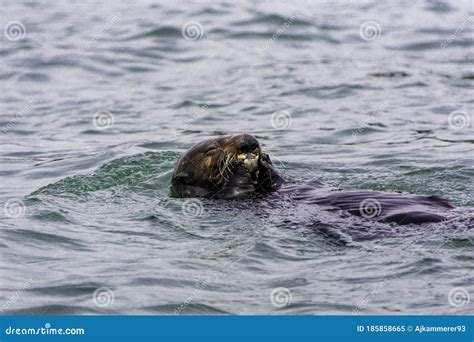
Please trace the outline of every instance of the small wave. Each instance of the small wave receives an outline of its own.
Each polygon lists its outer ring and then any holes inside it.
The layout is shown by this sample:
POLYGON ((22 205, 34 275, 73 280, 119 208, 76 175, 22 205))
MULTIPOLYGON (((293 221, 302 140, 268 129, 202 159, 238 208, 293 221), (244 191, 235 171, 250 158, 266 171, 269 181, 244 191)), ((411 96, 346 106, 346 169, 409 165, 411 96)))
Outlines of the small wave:
POLYGON ((279 35, 277 39, 275 39, 275 31, 261 32, 252 31, 242 32, 243 31, 237 32, 229 31, 221 31, 221 33, 226 33, 226 37, 236 39, 259 39, 281 41, 318 41, 330 43, 339 45, 340 41, 328 35, 318 34, 300 34, 288 32, 283 33, 279 35))
POLYGON ((17 309, 5 309, 4 313, 8 315, 71 315, 97 314, 103 313, 101 311, 97 310, 90 306, 70 305, 65 305, 53 304, 51 305, 46 305, 26 307, 17 309))
POLYGON ((177 309, 180 315, 229 315, 233 313, 218 308, 216 307, 204 304, 199 304, 191 303, 185 306, 182 302, 175 305, 171 304, 163 305, 154 305, 144 306, 137 309, 140 309, 151 314, 176 314, 177 309), (179 310, 183 305, 185 307, 181 310, 179 310))
POLYGON ((126 40, 135 40, 149 37, 164 38, 175 38, 182 37, 181 33, 181 29, 171 26, 165 26, 161 27, 155 28, 146 32, 127 38, 126 40))
POLYGON ((94 173, 90 175, 78 175, 66 178, 57 182, 41 188, 33 192, 29 197, 41 195, 52 195, 57 196, 74 194, 79 195, 85 195, 89 193, 116 187, 120 187, 139 188, 143 186, 147 187, 146 182, 148 179, 159 177, 161 173, 166 173, 173 168, 175 162, 180 154, 173 152, 148 152, 143 154, 117 159, 102 166, 94 173))
POLYGON ((416 81, 418 82, 412 82, 399 85, 393 88, 398 89, 410 88, 415 87, 415 88, 422 87, 426 87, 429 85, 421 81, 416 81))
POLYGON ((450 12, 454 11, 454 7, 451 6, 448 2, 436 0, 427 0, 425 8, 429 11, 434 12, 440 14, 445 15, 450 12))
POLYGON ((369 74, 369 75, 374 77, 389 78, 402 78, 410 76, 410 74, 406 72, 402 71, 388 71, 386 72, 378 72, 369 74))
POLYGON ((27 72, 27 73, 20 74, 19 78, 18 76, 18 81, 23 81, 42 82, 48 82, 50 79, 48 75, 44 73, 31 72, 27 72))
POLYGON ((42 242, 50 244, 58 244, 63 245, 75 250, 81 250, 85 251, 90 249, 86 245, 73 239, 68 237, 50 233, 35 231, 37 230, 24 229, 18 228, 16 229, 9 229, 5 231, 5 235, 7 235, 24 240, 35 240, 38 242, 42 242))
POLYGON ((340 85, 326 86, 312 87, 308 87, 290 91, 286 91, 280 94, 281 96, 300 95, 304 95, 309 97, 313 97, 323 99, 335 99, 344 98, 354 94, 356 92, 362 90, 380 90, 383 88, 363 85, 361 84, 338 84, 340 85))
POLYGON ((308 27, 313 26, 312 22, 299 18, 298 12, 291 16, 286 17, 276 14, 259 14, 249 19, 235 21, 231 23, 232 26, 236 26, 238 27, 256 25, 261 26, 259 25, 266 24, 283 25, 287 23, 292 26, 303 26, 308 27))
POLYGON ((474 80, 474 74, 467 74, 465 75, 464 75, 460 78, 463 80, 474 80))
POLYGON ((32 218, 40 221, 61 222, 70 222, 70 221, 66 216, 61 213, 57 211, 45 210, 45 211, 32 215, 32 218))
POLYGON ((26 289, 27 292, 35 293, 46 296, 52 295, 53 296, 65 296, 63 297, 75 296, 92 295, 96 290, 105 285, 98 283, 79 283, 77 284, 57 285, 41 287, 34 287, 26 289))
MULTIPOLYGON (((392 48, 392 50, 404 50, 409 51, 414 50, 412 51, 431 50, 439 50, 441 47, 442 41, 435 40, 437 41, 426 41, 404 44, 392 48)), ((465 47, 473 47, 473 42, 469 40, 464 39, 464 40, 459 39, 454 41, 453 41, 446 45, 446 48, 465 47)))

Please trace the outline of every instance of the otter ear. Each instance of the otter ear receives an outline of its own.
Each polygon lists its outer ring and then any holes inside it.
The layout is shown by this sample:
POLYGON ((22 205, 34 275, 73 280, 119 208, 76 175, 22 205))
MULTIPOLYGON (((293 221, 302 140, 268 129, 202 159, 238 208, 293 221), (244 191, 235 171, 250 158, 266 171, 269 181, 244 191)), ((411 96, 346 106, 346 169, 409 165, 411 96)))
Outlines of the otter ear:
POLYGON ((173 176, 173 182, 178 182, 182 183, 189 178, 189 174, 187 172, 181 171, 173 176))

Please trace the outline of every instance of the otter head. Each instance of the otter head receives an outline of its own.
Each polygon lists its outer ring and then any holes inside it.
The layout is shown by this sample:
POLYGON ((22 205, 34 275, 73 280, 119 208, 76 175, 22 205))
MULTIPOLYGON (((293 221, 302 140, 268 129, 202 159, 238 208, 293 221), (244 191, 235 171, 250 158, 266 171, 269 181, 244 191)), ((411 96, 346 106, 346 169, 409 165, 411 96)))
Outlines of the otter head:
POLYGON ((269 157, 261 151, 260 145, 256 138, 247 134, 227 136, 204 141, 193 146, 181 157, 173 173, 172 184, 178 195, 182 197, 201 197, 234 198, 265 194, 276 190, 282 184, 282 179, 273 168, 269 157))

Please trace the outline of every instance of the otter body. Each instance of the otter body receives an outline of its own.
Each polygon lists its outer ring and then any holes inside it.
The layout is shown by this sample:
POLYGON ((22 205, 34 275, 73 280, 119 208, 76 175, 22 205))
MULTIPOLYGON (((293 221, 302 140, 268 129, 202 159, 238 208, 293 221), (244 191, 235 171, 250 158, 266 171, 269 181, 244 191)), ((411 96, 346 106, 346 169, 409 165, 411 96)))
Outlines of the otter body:
POLYGON ((394 222, 400 224, 418 224, 430 222, 439 222, 445 220, 445 212, 453 207, 445 200, 436 196, 420 196, 404 193, 393 193, 374 191, 344 191, 326 188, 319 181, 301 185, 285 184, 283 179, 273 167, 270 157, 262 151, 259 143, 253 136, 246 134, 229 136, 207 140, 193 146, 181 157, 174 171, 172 178, 172 185, 180 197, 199 197, 221 199, 259 198, 270 195, 277 201, 281 197, 290 197, 294 200, 329 208, 335 208, 344 210, 354 215, 361 216, 383 222, 394 222))

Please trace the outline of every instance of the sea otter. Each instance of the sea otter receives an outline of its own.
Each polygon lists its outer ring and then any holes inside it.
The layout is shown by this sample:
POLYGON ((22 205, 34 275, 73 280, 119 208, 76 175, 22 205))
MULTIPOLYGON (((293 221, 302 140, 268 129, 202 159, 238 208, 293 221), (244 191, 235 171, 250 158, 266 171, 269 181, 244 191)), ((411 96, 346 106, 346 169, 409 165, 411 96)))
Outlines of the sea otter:
POLYGON ((361 191, 345 191, 324 187, 320 182, 312 182, 305 184, 286 184, 283 179, 274 168, 269 155, 263 152, 259 143, 256 138, 248 134, 242 134, 217 138, 203 141, 191 147, 179 160, 172 177, 172 187, 179 197, 200 197, 218 199, 225 199, 260 198, 266 196, 281 196, 291 194, 291 199, 324 207, 342 209, 352 214, 383 222, 394 222, 400 224, 418 224, 430 222, 439 222, 445 220, 443 213, 454 207, 448 201, 436 196, 421 196, 404 193, 393 193, 367 190, 361 191))

